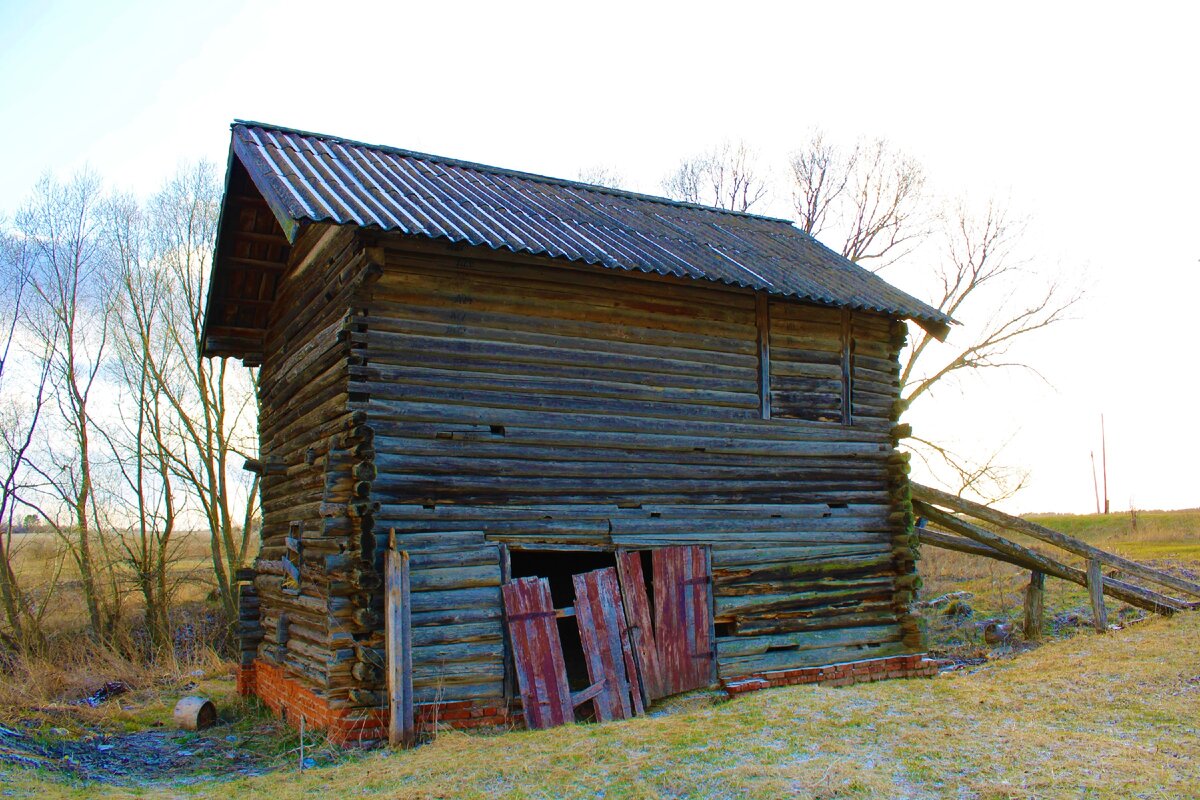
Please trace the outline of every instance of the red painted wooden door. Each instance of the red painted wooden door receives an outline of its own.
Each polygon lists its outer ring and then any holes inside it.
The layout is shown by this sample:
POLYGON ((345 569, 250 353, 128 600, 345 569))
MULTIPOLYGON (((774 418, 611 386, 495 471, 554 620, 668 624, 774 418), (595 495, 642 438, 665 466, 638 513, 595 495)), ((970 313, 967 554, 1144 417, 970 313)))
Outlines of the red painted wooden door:
POLYGON ((712 680, 714 649, 712 626, 711 578, 706 548, 698 546, 676 546, 653 549, 653 573, 655 638, 660 676, 660 688, 664 696, 709 685, 712 680))
POLYGON ((598 721, 625 719, 644 712, 641 693, 616 570, 605 568, 572 576, 575 593, 575 613, 590 681, 600 689, 593 699, 598 721))
POLYGON ((532 577, 518 579, 502 586, 506 618, 512 647, 526 724, 531 729, 543 729, 574 721, 574 713, 549 584, 547 579, 532 577))

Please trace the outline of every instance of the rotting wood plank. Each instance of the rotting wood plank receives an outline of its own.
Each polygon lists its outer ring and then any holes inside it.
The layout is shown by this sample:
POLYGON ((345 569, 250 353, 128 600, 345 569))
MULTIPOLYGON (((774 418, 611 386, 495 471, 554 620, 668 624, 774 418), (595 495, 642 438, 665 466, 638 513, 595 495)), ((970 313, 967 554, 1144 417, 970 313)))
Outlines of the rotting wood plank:
POLYGON ((542 729, 573 722, 574 713, 548 579, 531 577, 518 579, 502 586, 506 621, 512 644, 525 721, 529 729, 542 729))
POLYGON ((575 613, 590 680, 604 685, 593 700, 598 720, 603 721, 628 718, 642 711, 640 693, 637 687, 637 676, 627 638, 627 625, 616 570, 610 567, 572 576, 575 593, 575 613))
POLYGON ((664 684, 644 577, 640 551, 618 550, 616 558, 618 575, 634 654, 638 664, 638 673, 643 700, 647 704, 665 695, 664 684))
POLYGON ((385 582, 386 599, 385 636, 387 655, 387 678, 389 701, 389 743, 393 746, 411 747, 415 741, 415 730, 413 714, 413 683, 411 609, 409 598, 409 557, 407 552, 394 549, 394 536, 392 548, 388 549, 385 582))

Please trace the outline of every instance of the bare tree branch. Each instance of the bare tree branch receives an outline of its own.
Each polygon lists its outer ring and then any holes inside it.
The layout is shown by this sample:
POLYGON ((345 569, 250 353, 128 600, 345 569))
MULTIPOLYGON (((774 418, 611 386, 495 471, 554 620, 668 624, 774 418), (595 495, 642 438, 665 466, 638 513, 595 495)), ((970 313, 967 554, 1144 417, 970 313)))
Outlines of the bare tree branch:
POLYGON ((757 164, 757 154, 743 141, 734 142, 726 141, 707 152, 683 160, 677 168, 662 180, 663 191, 671 198, 685 202, 713 206, 739 212, 749 212, 767 197, 769 190, 768 178, 757 164))

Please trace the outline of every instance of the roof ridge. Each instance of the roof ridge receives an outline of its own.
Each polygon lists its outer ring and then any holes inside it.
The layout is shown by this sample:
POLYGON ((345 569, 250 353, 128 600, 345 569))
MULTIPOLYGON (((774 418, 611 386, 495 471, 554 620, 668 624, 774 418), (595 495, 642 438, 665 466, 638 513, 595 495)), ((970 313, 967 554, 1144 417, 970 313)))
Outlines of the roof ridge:
POLYGON ((506 168, 450 157, 410 150, 393 146, 370 143, 345 137, 250 120, 235 119, 230 128, 253 127, 343 143, 348 145, 368 148, 416 159, 435 162, 486 173, 498 174, 547 184, 580 189, 635 200, 651 202, 665 206, 705 211, 717 214, 784 224, 794 228, 794 220, 731 210, 700 204, 674 200, 670 198, 506 168))

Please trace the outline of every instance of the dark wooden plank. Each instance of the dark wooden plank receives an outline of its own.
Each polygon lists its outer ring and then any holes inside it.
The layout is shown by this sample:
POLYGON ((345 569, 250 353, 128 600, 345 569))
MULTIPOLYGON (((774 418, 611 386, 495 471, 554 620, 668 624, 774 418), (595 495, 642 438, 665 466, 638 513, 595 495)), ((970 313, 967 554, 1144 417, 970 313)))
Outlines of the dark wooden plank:
POLYGON ((626 646, 625 642, 626 622, 616 570, 612 568, 604 568, 572 577, 576 598, 575 610, 581 642, 592 684, 604 684, 593 700, 598 721, 630 718, 635 713, 630 693, 641 694, 631 684, 625 660, 626 646))
POLYGON ((394 746, 411 747, 415 742, 415 730, 413 714, 413 680, 410 591, 409 560, 407 552, 390 549, 387 554, 385 583, 386 599, 385 634, 387 656, 387 676, 390 718, 389 725, 389 743, 394 746))
POLYGON ((574 721, 574 714, 548 580, 541 578, 522 578, 502 586, 506 621, 510 636, 526 724, 530 729, 543 729, 574 721))
POLYGON ((637 663, 639 680, 643 701, 647 704, 665 695, 651 615, 642 566, 641 554, 637 551, 619 550, 616 557, 618 574, 634 658, 637 663))
POLYGON ((765 420, 772 417, 771 402, 770 324, 769 307, 769 299, 765 293, 758 292, 755 294, 756 306, 757 340, 759 363, 758 387, 759 389, 761 417, 765 420))

